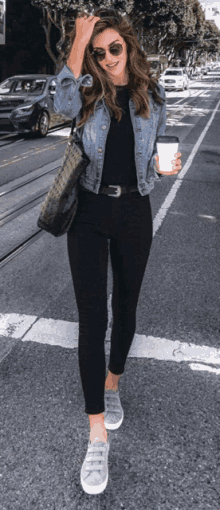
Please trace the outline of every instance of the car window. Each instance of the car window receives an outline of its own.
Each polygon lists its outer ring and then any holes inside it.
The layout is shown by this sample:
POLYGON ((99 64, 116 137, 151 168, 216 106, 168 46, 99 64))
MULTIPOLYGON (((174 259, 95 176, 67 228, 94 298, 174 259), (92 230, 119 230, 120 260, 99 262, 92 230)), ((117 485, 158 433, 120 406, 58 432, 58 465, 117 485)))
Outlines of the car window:
POLYGON ((182 71, 178 70, 167 70, 166 72, 165 70, 165 74, 166 76, 171 75, 175 75, 173 76, 178 75, 182 75, 182 71))
POLYGON ((30 94, 36 95, 38 94, 42 94, 45 88, 46 83, 47 79, 31 79, 25 78, 27 79, 20 79, 16 80, 14 88, 13 93, 30 94))
POLYGON ((6 80, 0 84, 0 94, 6 94, 11 92, 13 84, 13 80, 10 80, 8 79, 6 80))

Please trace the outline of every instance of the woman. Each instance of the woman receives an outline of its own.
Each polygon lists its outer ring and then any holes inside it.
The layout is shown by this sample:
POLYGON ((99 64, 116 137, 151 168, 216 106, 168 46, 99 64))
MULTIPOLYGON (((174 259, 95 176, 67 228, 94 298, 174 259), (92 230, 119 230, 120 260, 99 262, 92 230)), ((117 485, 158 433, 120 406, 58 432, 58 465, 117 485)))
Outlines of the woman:
MULTIPOLYGON (((77 213, 68 234, 68 253, 79 315, 79 342, 78 349, 80 373, 85 400, 85 410, 90 420, 90 435, 87 452, 81 471, 82 488, 89 494, 98 494, 106 488, 108 477, 108 462, 109 442, 106 429, 116 429, 121 425, 124 415, 119 396, 118 381, 123 372, 128 353, 135 333, 137 303, 152 241, 152 222, 149 193, 153 189, 155 180, 159 180, 159 165, 156 153, 156 136, 165 134, 166 120, 165 91, 149 75, 149 65, 129 21, 112 10, 97 9, 94 16, 84 14, 77 18, 71 37, 73 41, 66 64, 57 77, 56 93, 54 102, 55 110, 76 119, 79 136, 90 159, 90 163, 80 179, 77 213), (108 321, 107 299, 108 239, 110 243, 110 253, 113 276, 113 295, 112 300, 113 320, 110 357, 107 379, 106 373, 104 343, 108 321)), ((172 174, 177 174, 181 167, 180 152, 174 161, 172 174)))

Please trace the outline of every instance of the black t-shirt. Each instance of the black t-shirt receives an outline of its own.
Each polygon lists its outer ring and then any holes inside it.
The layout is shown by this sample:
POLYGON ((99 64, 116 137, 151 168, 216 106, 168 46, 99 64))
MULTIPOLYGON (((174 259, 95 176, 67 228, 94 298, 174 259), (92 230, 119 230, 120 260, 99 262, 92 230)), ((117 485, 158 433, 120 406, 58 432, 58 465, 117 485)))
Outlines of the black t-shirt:
POLYGON ((103 171, 101 183, 102 186, 111 185, 137 185, 137 181, 134 152, 134 135, 133 128, 130 116, 129 105, 129 90, 127 86, 116 86, 117 94, 117 101, 121 109, 123 109, 120 123, 115 116, 111 117, 111 122, 106 144, 103 171))

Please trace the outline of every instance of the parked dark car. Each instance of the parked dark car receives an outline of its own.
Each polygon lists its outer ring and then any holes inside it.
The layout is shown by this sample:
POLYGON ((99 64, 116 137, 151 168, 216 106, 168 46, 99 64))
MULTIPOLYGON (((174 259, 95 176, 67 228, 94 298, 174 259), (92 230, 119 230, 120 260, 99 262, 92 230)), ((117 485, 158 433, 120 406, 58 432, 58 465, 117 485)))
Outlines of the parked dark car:
POLYGON ((0 132, 33 132, 42 137, 47 135, 49 128, 65 123, 71 123, 65 116, 54 111, 54 97, 56 86, 54 75, 29 74, 29 75, 13 76, 0 83, 0 132))

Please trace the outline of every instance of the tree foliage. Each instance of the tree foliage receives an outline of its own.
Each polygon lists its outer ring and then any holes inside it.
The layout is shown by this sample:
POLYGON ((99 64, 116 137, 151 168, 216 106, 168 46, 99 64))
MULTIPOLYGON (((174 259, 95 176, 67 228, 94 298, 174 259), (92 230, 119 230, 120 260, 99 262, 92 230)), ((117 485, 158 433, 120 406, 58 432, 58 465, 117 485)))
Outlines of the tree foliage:
POLYGON ((180 55, 184 55, 184 65, 191 64, 200 56, 206 52, 211 55, 220 50, 220 33, 216 25, 205 20, 205 15, 200 4, 199 0, 106 0, 103 6, 102 0, 31 0, 31 4, 42 9, 42 26, 45 32, 46 40, 46 49, 56 66, 58 72, 63 61, 64 57, 63 47, 67 37, 68 31, 74 23, 77 15, 80 11, 86 10, 91 13, 94 9, 102 6, 114 8, 122 14, 127 14, 131 21, 143 49, 148 52, 167 56, 169 64, 175 61, 180 55), (57 53, 52 50, 50 41, 52 26, 56 27, 59 37, 56 46, 57 53))

